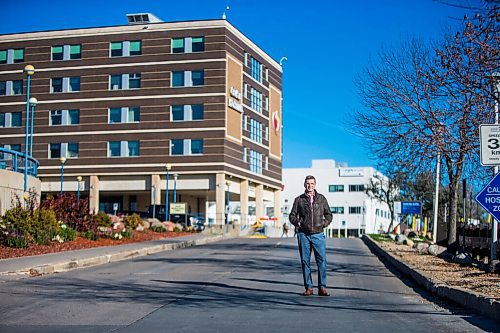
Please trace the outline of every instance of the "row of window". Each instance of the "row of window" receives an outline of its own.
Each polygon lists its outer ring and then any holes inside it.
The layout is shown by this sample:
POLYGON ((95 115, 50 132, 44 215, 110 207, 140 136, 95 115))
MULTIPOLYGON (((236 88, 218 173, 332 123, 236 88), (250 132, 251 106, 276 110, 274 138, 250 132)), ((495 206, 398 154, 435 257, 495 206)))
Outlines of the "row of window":
MULTIPOLYGON (((135 157, 140 156, 140 141, 131 140, 133 141, 107 141, 107 157, 135 157)), ((203 155, 203 139, 173 139, 171 142, 172 151, 171 149, 171 156, 177 156, 181 155, 185 156, 194 155, 203 155)), ((49 143, 48 159, 57 159, 61 157, 72 158, 78 158, 79 152, 79 143, 49 143)), ((20 144, 18 148, 20 149, 20 144)))
MULTIPOLYGON (((193 104, 191 105, 172 105, 171 120, 174 121, 181 121, 204 120, 204 104, 193 104)), ((123 123, 129 123, 140 122, 140 107, 117 107, 108 109, 108 124, 123 123)), ((49 111, 49 126, 68 125, 76 125, 80 124, 80 109, 70 109, 68 110, 53 110, 49 111)), ((11 112, 7 113, 0 113, 0 128, 18 127, 22 127, 22 112, 11 112)))
MULTIPOLYGON (((357 185, 349 185, 349 192, 364 192, 365 190, 365 186, 361 184, 362 185, 355 184, 357 185)), ((329 185, 329 192, 344 192, 344 185, 329 185)))
MULTIPOLYGON (((109 57, 120 57, 137 56, 142 54, 142 41, 138 40, 134 41, 121 41, 111 42, 109 45, 109 57)), ((172 53, 185 53, 204 52, 205 48, 204 37, 186 37, 184 38, 172 38, 172 53)), ((77 60, 82 58, 82 48, 81 44, 68 44, 66 45, 56 45, 51 47, 51 60, 54 61, 77 60)), ((0 64, 11 64, 24 62, 24 49, 9 49, 5 50, 0 50, 0 64)))
MULTIPOLYGON (((204 85, 204 70, 199 71, 176 71, 172 72, 172 87, 185 87, 200 86, 204 85)), ((126 74, 110 75, 109 80, 109 90, 122 90, 137 89, 141 88, 141 73, 132 73, 130 74, 126 74)), ((81 91, 80 82, 81 84, 80 77, 60 77, 51 79, 50 90, 51 93, 58 93, 77 92, 81 91)), ((16 80, 12 81, 0 81, 0 95, 19 95, 23 94, 23 80, 16 80)))
MULTIPOLYGON (((107 157, 135 157, 140 156, 140 141, 133 140, 129 141, 107 141, 107 157)), ((203 139, 173 139, 171 142, 171 156, 182 156, 203 155, 203 139)), ((62 157, 71 158, 75 159, 79 157, 79 143, 71 143, 66 142, 62 143, 50 143, 48 147, 48 159, 58 159, 62 157)), ((258 174, 262 174, 263 169, 269 170, 269 158, 261 153, 245 147, 243 149, 243 161, 250 164, 250 171, 258 174)), ((21 152, 21 144, 13 144, 0 146, 1 147, 21 152)), ((343 206, 342 209, 338 214, 343 214, 343 206)))
MULTIPOLYGON (((362 207, 356 206, 351 206, 353 207, 348 207, 348 213, 351 214, 361 214, 362 212, 362 207)), ((332 214, 345 214, 344 207, 342 206, 338 206, 340 207, 330 207, 332 214)))
MULTIPOLYGON (((363 211, 362 207, 349 207, 349 214, 361 214, 363 211)), ((375 215, 378 216, 385 218, 389 218, 389 212, 381 210, 382 209, 376 209, 375 215)), ((332 214, 344 214, 344 207, 340 206, 341 207, 330 207, 332 214)))

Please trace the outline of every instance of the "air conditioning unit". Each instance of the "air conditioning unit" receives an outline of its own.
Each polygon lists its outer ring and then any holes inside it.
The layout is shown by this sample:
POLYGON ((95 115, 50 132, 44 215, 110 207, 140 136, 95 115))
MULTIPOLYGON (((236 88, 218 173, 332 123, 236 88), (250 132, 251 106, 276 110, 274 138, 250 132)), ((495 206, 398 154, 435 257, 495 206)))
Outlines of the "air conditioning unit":
POLYGON ((135 24, 142 24, 157 23, 164 22, 154 15, 150 13, 136 13, 134 14, 127 14, 128 24, 134 25, 135 24))

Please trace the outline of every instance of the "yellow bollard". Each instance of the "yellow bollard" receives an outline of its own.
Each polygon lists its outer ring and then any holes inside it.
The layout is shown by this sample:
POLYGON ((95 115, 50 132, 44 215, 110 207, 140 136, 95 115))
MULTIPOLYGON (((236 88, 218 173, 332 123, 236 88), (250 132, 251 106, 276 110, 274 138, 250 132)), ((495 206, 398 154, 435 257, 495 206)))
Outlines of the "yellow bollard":
POLYGON ((424 218, 424 222, 423 235, 425 236, 427 233, 427 226, 428 224, 427 217, 424 218))
POLYGON ((416 228, 415 224, 416 222, 416 218, 413 214, 412 216, 412 230, 414 231, 416 230, 415 226, 416 228))

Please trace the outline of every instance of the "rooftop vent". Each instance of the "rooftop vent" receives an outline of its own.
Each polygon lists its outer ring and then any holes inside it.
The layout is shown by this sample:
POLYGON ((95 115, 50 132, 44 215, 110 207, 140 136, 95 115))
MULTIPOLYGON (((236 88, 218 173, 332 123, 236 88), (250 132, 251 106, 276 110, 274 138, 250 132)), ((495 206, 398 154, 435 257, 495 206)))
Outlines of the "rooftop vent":
POLYGON ((164 22, 154 15, 150 13, 138 13, 136 14, 127 14, 128 24, 144 24, 153 23, 164 22))

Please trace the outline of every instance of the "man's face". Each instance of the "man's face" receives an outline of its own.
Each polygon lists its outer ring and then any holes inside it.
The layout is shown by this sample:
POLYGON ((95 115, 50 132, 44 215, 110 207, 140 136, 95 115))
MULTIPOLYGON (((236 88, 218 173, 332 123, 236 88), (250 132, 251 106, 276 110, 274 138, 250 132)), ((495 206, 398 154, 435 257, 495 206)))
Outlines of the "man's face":
POLYGON ((315 180, 313 179, 307 179, 305 182, 305 186, 304 184, 307 193, 313 193, 315 189, 315 180))

